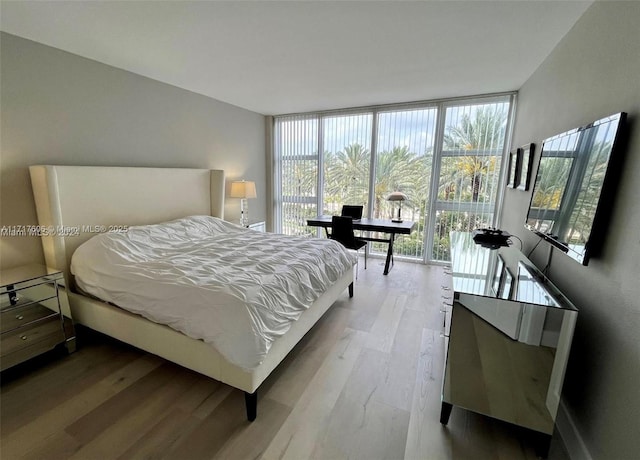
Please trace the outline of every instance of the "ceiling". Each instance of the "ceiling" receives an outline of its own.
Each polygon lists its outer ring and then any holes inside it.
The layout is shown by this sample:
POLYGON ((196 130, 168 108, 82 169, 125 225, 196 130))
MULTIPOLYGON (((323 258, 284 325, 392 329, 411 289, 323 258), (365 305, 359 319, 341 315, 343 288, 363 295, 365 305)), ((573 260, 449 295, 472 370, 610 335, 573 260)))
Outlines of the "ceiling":
POLYGON ((588 7, 592 1, 363 1, 227 1, 181 1, 1 1, 0 26, 3 31, 39 42, 263 114, 280 114, 422 100, 517 90, 537 68, 588 7))

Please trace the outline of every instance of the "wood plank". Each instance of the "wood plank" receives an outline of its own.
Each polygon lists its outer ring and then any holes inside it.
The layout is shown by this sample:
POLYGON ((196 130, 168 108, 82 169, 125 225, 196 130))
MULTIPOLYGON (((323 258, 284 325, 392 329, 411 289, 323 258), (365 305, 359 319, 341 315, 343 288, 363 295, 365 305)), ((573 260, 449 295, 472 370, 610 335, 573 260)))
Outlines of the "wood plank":
POLYGON ((409 412, 411 410, 416 374, 420 355, 421 339, 426 316, 424 312, 415 311, 406 309, 403 314, 394 341, 390 355, 390 361, 388 373, 382 382, 375 400, 409 412))
POLYGON ((331 420, 325 435, 316 443, 311 458, 316 459, 335 459, 339 458, 360 459, 389 459, 400 458, 404 455, 410 413, 381 403, 371 399, 370 395, 363 393, 364 401, 353 399, 349 396, 343 395, 338 401, 331 415, 331 420))
POLYGON ((189 433, 163 453, 162 458, 170 459, 183 458, 192 460, 212 458, 237 431, 244 428, 250 424, 243 409, 244 401, 243 391, 233 390, 216 408, 189 433))
POLYGON ((260 416, 253 422, 243 426, 241 429, 235 431, 213 458, 218 459, 253 459, 260 458, 263 453, 266 449, 291 412, 291 408, 268 398, 261 398, 259 409, 260 416))
MULTIPOLYGON (((77 440, 63 431, 59 431, 48 437, 34 449, 27 452, 24 456, 20 457, 23 460, 40 460, 45 459, 50 460, 63 459, 67 459, 70 457, 81 447, 77 440)), ((14 457, 5 456, 3 448, 3 458, 12 458, 14 457)))
POLYGON ((113 458, 119 456, 143 436, 155 422, 168 412, 172 402, 183 392, 189 389, 194 382, 194 378, 192 374, 180 372, 176 365, 162 366, 149 374, 110 400, 109 404, 104 404, 71 426, 67 431, 71 433, 71 428, 83 422, 90 426, 90 430, 84 429, 74 436, 83 446, 70 459, 105 458, 113 458), (101 417, 105 420, 90 420, 93 415, 101 417), (147 382, 151 380, 155 380, 153 388, 147 382), (131 408, 124 408, 128 402, 131 408), (114 420, 114 415, 120 415, 114 420), (124 413, 119 413, 124 409, 124 413), (118 442, 114 443, 115 438, 118 442))
POLYGON ((142 405, 143 400, 151 397, 155 391, 168 382, 175 374, 176 366, 166 362, 102 403, 66 427, 65 431, 71 435, 83 445, 88 443, 118 420, 126 417, 131 411, 142 405))
POLYGON ((174 406, 200 418, 206 417, 218 405, 213 402, 214 397, 219 402, 223 400, 233 388, 225 384, 193 372, 197 379, 196 383, 187 391, 186 391, 175 401, 174 406))
POLYGON ((1 430, 5 436, 30 422, 44 411, 49 411, 77 395, 78 388, 88 388, 124 366, 139 358, 139 353, 130 350, 114 353, 114 349, 108 346, 95 347, 92 353, 85 353, 80 350, 59 362, 60 366, 47 367, 33 375, 28 375, 26 381, 20 387, 9 389, 5 394, 3 386, 2 401, 1 430), (4 414, 13 414, 9 418, 4 414))
POLYGON ((162 364, 163 360, 155 356, 146 354, 131 363, 111 374, 91 387, 82 390, 63 404, 45 412, 30 423, 20 428, 2 439, 2 453, 10 458, 18 458, 24 456, 29 452, 41 448, 49 437, 60 431, 61 427, 66 427, 107 400, 149 373, 162 364))
POLYGON ((349 321, 350 312, 346 309, 334 305, 295 349, 296 353, 289 356, 264 383, 259 391, 268 398, 286 405, 293 407, 304 392, 335 344, 343 335, 349 321))
POLYGON ((121 459, 138 458, 162 458, 168 450, 172 449, 186 438, 201 424, 203 419, 209 416, 230 394, 234 389, 227 385, 191 371, 184 369, 183 373, 187 373, 197 380, 191 387, 183 387, 182 392, 168 407, 168 412, 141 437, 120 456, 121 459))
POLYGON ((439 417, 441 402, 441 393, 444 362, 444 339, 440 336, 438 331, 424 329, 421 338, 420 357, 416 376, 409 422, 406 446, 404 454, 405 459, 419 459, 426 458, 435 460, 452 458, 448 429, 439 423, 439 417))
POLYGON ((193 410, 192 414, 196 417, 201 419, 205 419, 223 403, 229 397, 232 392, 237 390, 225 384, 220 384, 197 408, 193 410))
POLYGON ((188 433, 192 431, 201 421, 201 420, 193 416, 188 412, 178 407, 174 407, 125 451, 117 458, 124 460, 134 458, 143 458, 148 459, 157 458, 161 458, 167 450, 171 449, 174 445, 188 433))
POLYGON ((295 459, 308 458, 314 450, 317 440, 327 429, 327 425, 330 414, 355 363, 363 347, 367 337, 365 333, 358 331, 347 329, 342 337, 336 344, 311 383, 301 397, 289 416, 268 447, 263 456, 266 459, 279 459, 286 458, 295 459))
POLYGON ((370 331, 368 343, 365 345, 369 348, 381 351, 386 353, 390 352, 404 311, 407 300, 407 296, 403 294, 388 293, 384 300, 378 316, 370 331))
POLYGON ((355 283, 355 294, 349 303, 343 306, 350 311, 349 322, 347 327, 365 332, 370 332, 379 314, 382 304, 380 299, 384 299, 388 290, 381 282, 379 273, 374 274, 372 270, 367 269, 366 273, 362 273, 359 278, 355 283))

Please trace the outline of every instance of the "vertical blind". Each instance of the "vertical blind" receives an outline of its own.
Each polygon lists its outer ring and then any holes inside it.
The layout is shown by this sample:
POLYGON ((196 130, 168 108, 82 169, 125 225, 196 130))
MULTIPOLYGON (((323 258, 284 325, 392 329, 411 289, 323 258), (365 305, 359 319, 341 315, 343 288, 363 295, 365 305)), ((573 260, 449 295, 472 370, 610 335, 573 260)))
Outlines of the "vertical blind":
POLYGON ((319 117, 314 115, 302 115, 276 118, 274 129, 274 148, 276 164, 275 196, 276 204, 276 231, 291 235, 311 235, 316 233, 306 226, 306 219, 317 216, 318 190, 318 172, 319 162, 318 147, 319 117))
MULTIPOLYGON (((453 230, 466 231, 495 224, 495 212, 501 181, 502 159, 505 155, 511 103, 514 96, 510 94, 465 100, 430 102, 357 110, 283 116, 275 117, 274 130, 276 218, 276 231, 293 235, 318 235, 317 229, 306 226, 306 219, 321 214, 339 214, 342 204, 363 205, 365 216, 388 219, 397 214, 398 204, 385 199, 391 192, 400 191, 408 196, 402 204, 402 219, 416 222, 416 230, 410 235, 398 237, 394 249, 396 256, 435 261, 449 261, 449 232, 453 230)), ((374 253, 386 253, 386 247, 380 244, 371 244, 368 249, 374 253)))
MULTIPOLYGON (((407 195, 407 200, 402 203, 402 219, 416 222, 416 230, 412 235, 400 237, 394 247, 397 254, 408 257, 422 259, 424 255, 424 232, 432 170, 437 112, 437 107, 420 107, 401 110, 388 110, 379 112, 377 118, 375 186, 374 217, 387 219, 397 216, 398 204, 385 200, 391 192, 399 191, 407 195)), ((386 253, 385 245, 376 243, 371 246, 373 253, 386 253)))
POLYGON ((322 209, 324 214, 340 214, 342 204, 364 205, 364 216, 368 217, 368 204, 371 155, 371 137, 373 121, 372 113, 365 113, 347 114, 323 117, 322 143, 323 151, 323 177, 320 185, 323 191, 322 209))
POLYGON ((494 225, 495 210, 499 194, 502 160, 505 153, 505 145, 510 105, 510 97, 506 96, 490 102, 451 105, 445 108, 443 135, 441 146, 437 193, 434 202, 433 225, 433 260, 449 260, 449 231, 471 231, 476 228, 488 227, 494 225))

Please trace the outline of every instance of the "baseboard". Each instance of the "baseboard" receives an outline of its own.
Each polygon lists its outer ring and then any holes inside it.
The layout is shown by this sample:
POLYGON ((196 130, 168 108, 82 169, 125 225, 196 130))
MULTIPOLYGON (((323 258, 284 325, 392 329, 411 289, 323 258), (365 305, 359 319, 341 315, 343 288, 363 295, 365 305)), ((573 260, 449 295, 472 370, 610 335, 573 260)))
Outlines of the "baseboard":
POLYGON ((556 421, 556 426, 565 447, 568 455, 571 460, 593 460, 581 435, 578 430, 563 401, 561 399, 559 406, 556 421))

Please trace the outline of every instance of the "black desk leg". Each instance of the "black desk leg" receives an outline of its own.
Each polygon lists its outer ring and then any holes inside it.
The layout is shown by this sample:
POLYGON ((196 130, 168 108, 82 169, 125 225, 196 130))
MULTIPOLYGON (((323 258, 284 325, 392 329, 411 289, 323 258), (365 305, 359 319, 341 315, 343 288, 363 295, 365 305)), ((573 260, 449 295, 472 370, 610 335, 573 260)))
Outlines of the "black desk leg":
POLYGON ((390 236, 388 247, 387 255, 383 274, 386 275, 388 274, 390 269, 390 265, 393 255, 393 243, 395 236, 393 232, 390 236))

